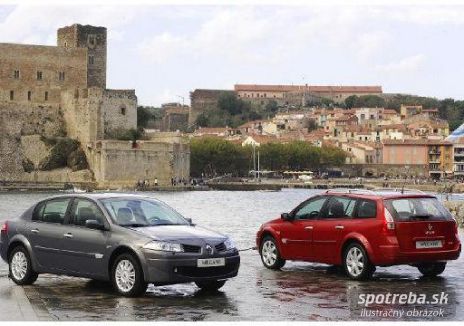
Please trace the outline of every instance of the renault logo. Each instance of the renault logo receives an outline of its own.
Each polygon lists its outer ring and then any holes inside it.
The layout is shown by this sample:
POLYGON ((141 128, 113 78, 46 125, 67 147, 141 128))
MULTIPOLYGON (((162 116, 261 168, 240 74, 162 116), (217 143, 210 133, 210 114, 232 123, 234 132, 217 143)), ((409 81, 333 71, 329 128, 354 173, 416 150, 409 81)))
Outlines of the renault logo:
POLYGON ((207 254, 212 255, 214 251, 213 247, 211 245, 207 244, 206 243, 205 249, 207 254))
POLYGON ((427 230, 425 231, 425 235, 433 235, 436 233, 433 230, 433 225, 429 223, 427 227, 427 230))

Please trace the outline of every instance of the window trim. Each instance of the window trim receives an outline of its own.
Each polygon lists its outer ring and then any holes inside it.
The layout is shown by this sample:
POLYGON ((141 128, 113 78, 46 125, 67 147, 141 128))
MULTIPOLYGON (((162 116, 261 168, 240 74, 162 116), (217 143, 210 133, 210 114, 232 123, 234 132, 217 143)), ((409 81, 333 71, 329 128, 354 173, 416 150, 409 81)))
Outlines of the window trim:
POLYGON ((321 211, 323 214, 319 217, 315 219, 320 220, 331 220, 329 221, 336 220, 350 220, 355 218, 357 211, 357 206, 358 204, 357 199, 359 198, 354 198, 350 196, 340 195, 331 195, 333 196, 329 196, 329 198, 326 202, 321 211), (345 198, 355 202, 353 210, 353 215, 355 216, 349 217, 351 216, 337 217, 329 217, 327 216, 328 204, 332 198, 345 198))
POLYGON ((81 228, 82 229, 91 230, 101 232, 102 230, 91 229, 81 225, 77 225, 73 223, 71 223, 71 217, 72 209, 74 208, 74 204, 78 202, 80 200, 87 201, 93 203, 101 213, 103 217, 103 224, 105 228, 105 231, 109 230, 109 222, 104 210, 101 208, 98 202, 89 198, 81 197, 73 197, 69 207, 68 209, 68 213, 65 218, 64 225, 81 228))
POLYGON ((69 214, 71 205, 73 201, 73 197, 59 197, 57 198, 52 198, 44 200, 38 203, 37 203, 32 212, 31 219, 30 221, 36 223, 44 223, 52 225, 65 225, 67 219, 69 214), (46 204, 52 201, 57 201, 59 200, 69 200, 68 205, 66 209, 65 214, 63 218, 63 222, 61 223, 48 222, 46 221, 34 219, 34 214, 35 216, 36 211, 40 205, 44 205, 45 208, 46 204))
POLYGON ((364 198, 357 198, 356 200, 356 204, 355 208, 354 215, 351 219, 363 219, 361 220, 368 219, 376 219, 378 214, 379 209, 378 205, 378 201, 376 200, 364 198), (376 207, 376 211, 374 216, 359 217, 358 214, 360 206, 360 205, 362 201, 373 201, 376 207))

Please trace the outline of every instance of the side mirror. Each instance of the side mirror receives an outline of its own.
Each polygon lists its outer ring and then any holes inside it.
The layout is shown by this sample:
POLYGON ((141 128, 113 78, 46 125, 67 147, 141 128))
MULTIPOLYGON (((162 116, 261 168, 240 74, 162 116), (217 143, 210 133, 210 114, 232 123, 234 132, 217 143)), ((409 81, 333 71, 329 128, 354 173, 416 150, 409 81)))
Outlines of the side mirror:
POLYGON ((193 222, 191 218, 186 218, 184 219, 188 221, 190 225, 193 225, 193 222))
POLYGON ((282 213, 281 215, 281 219, 285 221, 291 221, 293 220, 293 216, 289 213, 282 213))
POLYGON ((86 220, 85 225, 86 227, 90 229, 101 230, 105 230, 105 226, 103 224, 96 220, 86 220))

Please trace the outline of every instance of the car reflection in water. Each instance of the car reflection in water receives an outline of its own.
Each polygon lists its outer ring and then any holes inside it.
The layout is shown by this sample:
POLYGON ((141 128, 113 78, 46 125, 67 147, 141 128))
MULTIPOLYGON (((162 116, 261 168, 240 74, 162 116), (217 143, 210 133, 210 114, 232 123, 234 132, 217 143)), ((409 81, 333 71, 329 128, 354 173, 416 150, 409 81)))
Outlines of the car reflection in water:
POLYGON ((209 293, 196 289, 190 284, 181 284, 173 286, 149 286, 144 297, 132 298, 121 297, 114 293, 111 284, 92 280, 87 282, 85 287, 82 286, 82 280, 66 277, 52 277, 42 276, 35 285, 25 287, 26 293, 37 310, 44 310, 51 312, 51 316, 60 320, 106 320, 123 321, 134 320, 199 321, 207 319, 212 320, 233 320, 237 313, 237 309, 228 296, 226 292, 209 293))
POLYGON ((414 271, 414 267, 405 266, 397 267, 391 272, 386 268, 379 268, 371 282, 364 282, 348 280, 344 277, 341 269, 321 264, 296 263, 292 262, 281 271, 257 270, 257 284, 261 289, 261 294, 264 298, 268 298, 282 302, 289 306, 305 306, 306 320, 359 320, 363 321, 376 320, 461 320, 457 314, 457 306, 459 302, 456 293, 455 285, 445 277, 439 277, 432 279, 424 277, 414 271), (443 296, 442 304, 423 303, 409 304, 399 304, 398 299, 395 304, 387 303, 363 305, 361 299, 367 295, 381 295, 379 300, 383 300, 388 293, 401 295, 412 293, 411 297, 425 295, 427 300, 432 301, 432 295, 443 296), (436 311, 435 316, 424 316, 425 311, 432 314, 436 311), (401 318, 396 317, 403 311, 401 318), (416 316, 420 312, 423 316, 416 316))

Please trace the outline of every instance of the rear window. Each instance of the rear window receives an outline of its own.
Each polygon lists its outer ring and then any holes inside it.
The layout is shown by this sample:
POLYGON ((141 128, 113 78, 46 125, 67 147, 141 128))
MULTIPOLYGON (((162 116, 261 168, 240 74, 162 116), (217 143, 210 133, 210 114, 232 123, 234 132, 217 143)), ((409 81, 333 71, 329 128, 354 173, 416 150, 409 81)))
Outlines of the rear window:
POLYGON ((424 197, 418 198, 408 198, 390 199, 385 201, 385 204, 388 210, 396 221, 410 221, 425 220, 429 221, 450 220, 454 220, 451 214, 436 198, 424 197))

